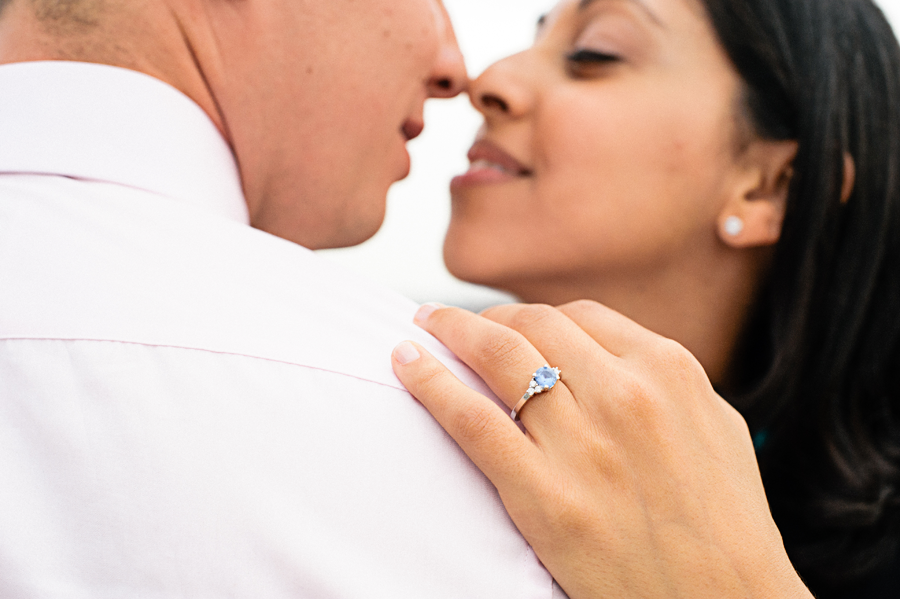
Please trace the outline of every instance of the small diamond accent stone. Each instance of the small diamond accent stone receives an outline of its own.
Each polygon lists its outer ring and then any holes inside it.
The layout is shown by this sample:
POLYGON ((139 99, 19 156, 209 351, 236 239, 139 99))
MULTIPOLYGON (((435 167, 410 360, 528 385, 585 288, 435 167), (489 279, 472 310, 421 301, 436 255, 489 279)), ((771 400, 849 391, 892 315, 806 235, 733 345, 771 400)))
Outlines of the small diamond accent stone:
POLYGON ((547 366, 541 367, 543 368, 538 369, 533 378, 534 382, 545 390, 548 390, 555 385, 559 378, 556 370, 547 366))

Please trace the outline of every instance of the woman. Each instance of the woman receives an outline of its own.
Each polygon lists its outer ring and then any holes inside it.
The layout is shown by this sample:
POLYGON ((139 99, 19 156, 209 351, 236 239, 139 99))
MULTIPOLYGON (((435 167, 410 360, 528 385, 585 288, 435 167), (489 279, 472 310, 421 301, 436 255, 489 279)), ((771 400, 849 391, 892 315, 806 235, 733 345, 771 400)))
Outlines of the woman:
POLYGON ((470 154, 472 169, 453 183, 453 216, 444 251, 449 270, 464 279, 509 290, 526 301, 557 305, 585 298, 598 301, 690 350, 717 391, 742 413, 751 431, 766 492, 757 483, 749 440, 683 353, 601 306, 576 303, 558 309, 498 307, 478 319, 459 311, 424 308, 418 321, 474 366, 508 406, 519 408, 530 438, 517 439, 482 398, 472 397, 410 344, 395 351, 396 372, 495 482, 511 514, 553 573, 572 596, 655 588, 686 589, 686 595, 744 587, 745 595, 799 592, 781 546, 806 584, 820 597, 898 597, 900 582, 900 200, 900 48, 882 13, 868 0, 565 0, 543 21, 533 48, 490 67, 470 88, 473 103, 485 116, 485 126, 470 154), (564 371, 560 386, 520 407, 523 370, 532 371, 545 360, 564 371), (636 566, 610 567, 630 546, 655 557, 636 566), (591 479, 565 462, 602 470, 619 455, 617 474, 591 479), (622 489, 647 512, 637 515, 610 497, 622 489), (557 514, 554 500, 579 517, 544 523, 538 513, 557 514), (614 547, 615 523, 624 521, 628 543, 614 547), (498 456, 514 456, 521 481, 498 456), (666 535, 653 528, 661 521, 675 526, 666 535), (781 536, 767 520, 766 497, 781 536), (709 566, 714 555, 724 556, 720 570, 709 566), (606 542, 583 542, 587 530, 606 542), (706 573, 733 573, 711 582, 706 573))

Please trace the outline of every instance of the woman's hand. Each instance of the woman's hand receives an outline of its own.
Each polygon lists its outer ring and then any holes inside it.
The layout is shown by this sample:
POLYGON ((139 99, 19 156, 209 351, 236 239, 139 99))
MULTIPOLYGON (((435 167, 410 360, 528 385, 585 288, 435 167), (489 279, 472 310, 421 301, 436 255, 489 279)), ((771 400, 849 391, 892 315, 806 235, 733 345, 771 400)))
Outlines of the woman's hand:
POLYGON ((491 400, 465 386, 420 346, 405 342, 394 351, 393 362, 397 375, 496 486, 510 516, 571 599, 643 597, 738 598, 811 597, 790 564, 768 507, 748 429, 742 417, 714 391, 701 366, 684 348, 593 302, 578 302, 558 308, 520 305, 495 307, 478 316, 461 309, 423 306, 416 322, 443 342, 482 377, 505 404, 512 409, 527 390, 532 373, 545 364, 562 369, 562 380, 547 392, 533 396, 520 411, 527 435, 491 400))

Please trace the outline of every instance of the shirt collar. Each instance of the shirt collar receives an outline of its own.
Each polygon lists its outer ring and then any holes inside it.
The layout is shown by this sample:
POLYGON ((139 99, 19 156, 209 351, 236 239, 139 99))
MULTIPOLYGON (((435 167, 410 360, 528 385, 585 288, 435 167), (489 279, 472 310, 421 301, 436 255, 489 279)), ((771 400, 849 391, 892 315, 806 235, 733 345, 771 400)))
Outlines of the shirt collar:
POLYGON ((196 205, 233 220, 249 224, 248 212, 234 155, 225 140, 204 111, 187 96, 164 82, 138 72, 110 66, 86 63, 49 61, 0 65, 0 173, 48 174, 119 184, 144 190, 196 205))

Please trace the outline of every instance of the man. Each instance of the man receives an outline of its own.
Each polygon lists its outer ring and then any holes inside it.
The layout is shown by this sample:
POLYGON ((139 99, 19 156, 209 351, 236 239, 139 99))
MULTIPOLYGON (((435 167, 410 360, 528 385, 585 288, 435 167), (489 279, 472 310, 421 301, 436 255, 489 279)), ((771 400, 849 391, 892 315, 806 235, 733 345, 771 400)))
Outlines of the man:
POLYGON ((494 489, 392 375, 389 354, 398 341, 414 338, 453 365, 457 374, 481 390, 482 384, 411 322, 416 307, 389 292, 340 272, 305 249, 358 244, 381 225, 386 189, 409 171, 405 142, 421 133, 425 98, 456 96, 467 79, 446 13, 435 0, 0 0, 0 440, 0 597, 551 597, 552 581, 508 519, 494 489))

